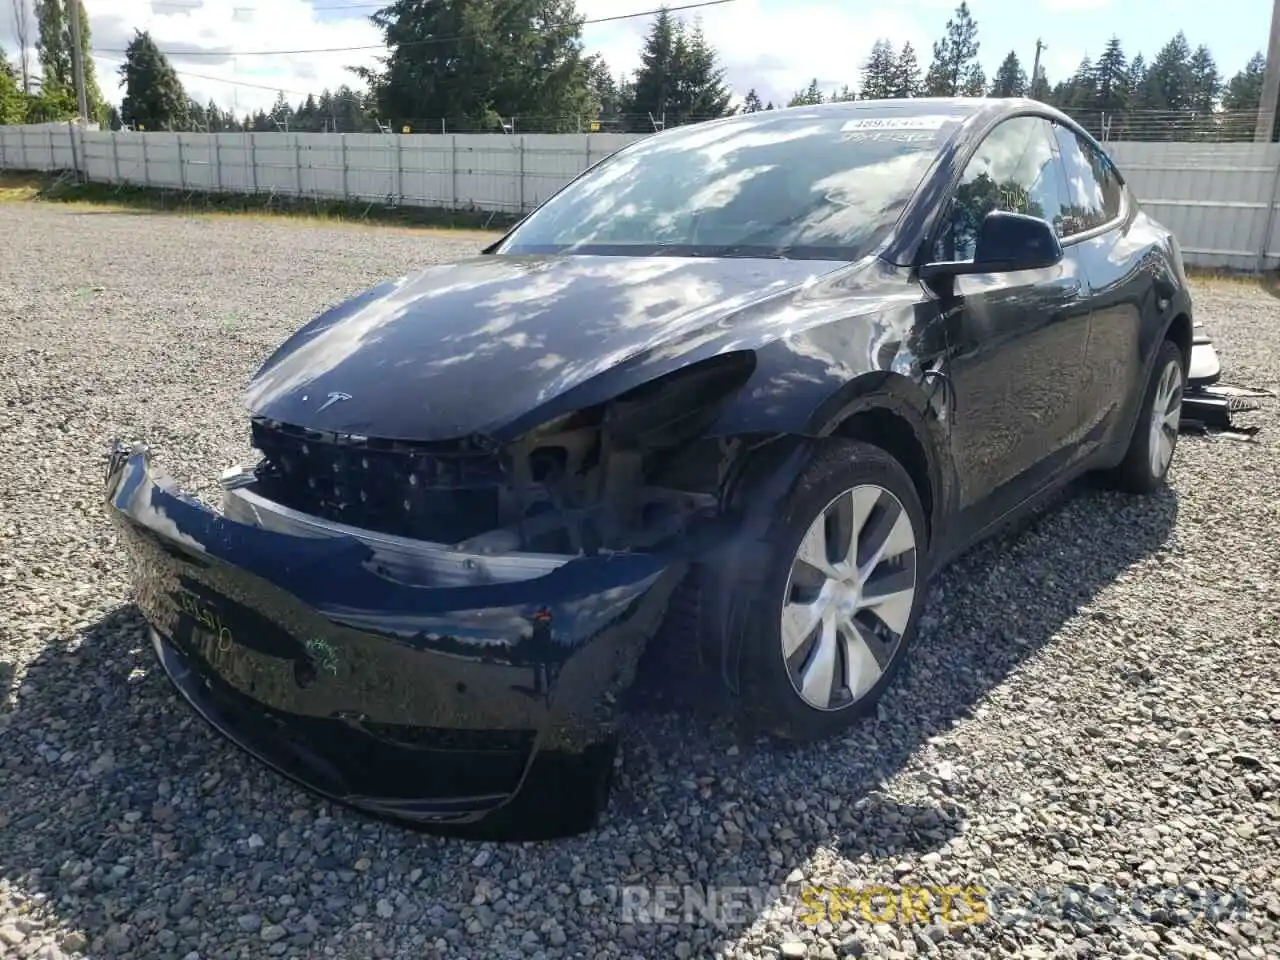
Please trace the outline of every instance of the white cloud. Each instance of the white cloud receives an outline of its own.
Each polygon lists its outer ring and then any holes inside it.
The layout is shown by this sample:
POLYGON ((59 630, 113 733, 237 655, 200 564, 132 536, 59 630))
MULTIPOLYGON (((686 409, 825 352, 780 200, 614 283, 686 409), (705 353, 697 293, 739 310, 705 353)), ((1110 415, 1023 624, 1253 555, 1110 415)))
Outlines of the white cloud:
MULTIPOLYGON (((108 99, 117 102, 124 93, 119 87, 119 64, 135 29, 148 31, 177 69, 189 94, 202 102, 213 99, 225 108, 235 106, 240 114, 271 105, 280 89, 293 101, 325 87, 334 88, 344 83, 360 88, 359 80, 346 70, 346 66, 372 65, 379 50, 288 56, 207 56, 185 57, 174 51, 192 50, 232 52, 271 49, 317 49, 380 44, 381 35, 366 17, 373 9, 351 11, 352 16, 335 19, 336 13, 320 15, 305 0, 84 0, 91 22, 95 67, 100 88, 108 99)), ((0 26, 0 46, 14 55, 17 46, 11 13, 6 8, 0 26)), ((322 0, 321 6, 334 6, 333 0, 322 0)))

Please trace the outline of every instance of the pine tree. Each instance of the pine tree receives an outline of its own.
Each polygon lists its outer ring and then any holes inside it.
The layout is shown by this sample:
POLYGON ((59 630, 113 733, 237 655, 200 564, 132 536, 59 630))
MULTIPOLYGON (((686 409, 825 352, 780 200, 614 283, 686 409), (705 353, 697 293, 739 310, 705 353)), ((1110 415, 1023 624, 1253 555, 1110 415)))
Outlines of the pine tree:
POLYGON ((745 96, 742 111, 744 113, 753 113, 762 111, 764 109, 763 104, 755 88, 751 88, 745 96))
POLYGON ((807 88, 794 94, 788 103, 789 106, 816 105, 824 102, 824 98, 816 78, 810 82, 807 88))
POLYGON ((1016 52, 1010 51, 999 67, 993 80, 990 91, 990 96, 1004 98, 1021 97, 1026 94, 1028 85, 1026 74, 1022 68, 1016 52))
POLYGON ((966 97, 981 97, 985 95, 987 83, 984 71, 978 63, 974 63, 967 66, 959 94, 966 97))
POLYGON ((621 85, 614 77, 607 62, 598 54, 593 54, 586 59, 585 64, 590 101, 589 115, 603 124, 616 125, 622 112, 621 85))
POLYGON ((1223 90, 1222 78, 1212 54, 1205 45, 1199 45, 1188 62, 1191 78, 1191 106, 1197 113, 1207 115, 1212 113, 1223 90))
POLYGON ((190 129, 189 100, 179 78, 169 61, 158 48, 148 33, 135 30, 135 35, 126 49, 125 60, 119 69, 126 88, 120 112, 123 123, 151 131, 167 130, 182 131, 190 129))
POLYGON ((538 117, 548 132, 575 130, 591 105, 581 41, 581 19, 572 0, 470 0, 466 4, 436 0, 393 0, 370 18, 381 30, 389 52, 380 71, 362 67, 355 72, 366 80, 380 115, 396 129, 404 122, 445 119, 472 129, 492 129, 511 116, 538 117))
POLYGON ((1265 55, 1259 51, 1248 62, 1245 67, 1230 79, 1226 86, 1222 99, 1223 110, 1229 112, 1256 112, 1260 104, 1266 61, 1265 55))
POLYGON ((1119 37, 1112 35, 1095 66, 1096 98, 1096 107, 1110 117, 1114 117, 1128 109, 1132 93, 1131 81, 1128 64, 1119 37))
POLYGON ((921 72, 916 54, 911 44, 907 41, 903 47, 897 59, 891 96, 895 98, 910 98, 919 96, 922 89, 921 72))
MULTIPOLYGON (((1261 101, 1266 59, 1263 53, 1258 52, 1251 58, 1243 69, 1233 76, 1226 85, 1222 98, 1222 107, 1224 114, 1222 120, 1224 136, 1232 140, 1241 141, 1253 140, 1257 115, 1261 101)), ((1277 136, 1280 136, 1280 123, 1276 123, 1277 136)))
POLYGON ((861 86, 863 99, 886 99, 894 96, 897 78, 898 62, 892 45, 888 40, 880 39, 874 43, 870 54, 863 67, 861 86))
POLYGON ((719 65, 716 52, 706 40, 701 24, 696 24, 687 36, 677 84, 679 120, 702 120, 718 118, 729 114, 732 95, 725 82, 725 70, 719 65))
POLYGON ((674 99, 679 69, 678 59, 682 51, 682 23, 664 7, 656 16, 644 42, 641 53, 641 65, 635 75, 632 97, 626 112, 633 115, 631 122, 632 129, 639 131, 650 129, 650 119, 662 120, 674 99))
POLYGON ((977 24, 970 13, 966 0, 962 0, 951 19, 947 19, 945 36, 933 45, 933 60, 925 79, 925 86, 929 96, 960 96, 964 90, 974 88, 981 75, 981 69, 977 61, 979 46, 977 39, 977 24))
POLYGON ((1138 108, 1143 110, 1173 112, 1190 109, 1194 94, 1194 80, 1191 70, 1191 51, 1184 33, 1180 30, 1158 53, 1145 73, 1138 90, 1138 108))

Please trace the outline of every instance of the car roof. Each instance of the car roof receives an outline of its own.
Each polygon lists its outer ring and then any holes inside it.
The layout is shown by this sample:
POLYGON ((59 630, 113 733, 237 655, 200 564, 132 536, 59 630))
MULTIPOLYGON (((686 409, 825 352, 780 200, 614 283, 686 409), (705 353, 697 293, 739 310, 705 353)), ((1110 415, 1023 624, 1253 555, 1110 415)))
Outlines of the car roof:
MULTIPOLYGON (((814 118, 885 119, 945 116, 949 122, 948 127, 977 118, 988 119, 1029 109, 1056 119, 1061 116, 1059 111, 1040 101, 1023 97, 998 98, 990 97, 922 97, 843 101, 786 107, 735 114, 706 123, 718 125, 766 126, 774 122, 790 122, 801 116, 814 118)), ((684 128, 668 128, 668 133, 684 128)))

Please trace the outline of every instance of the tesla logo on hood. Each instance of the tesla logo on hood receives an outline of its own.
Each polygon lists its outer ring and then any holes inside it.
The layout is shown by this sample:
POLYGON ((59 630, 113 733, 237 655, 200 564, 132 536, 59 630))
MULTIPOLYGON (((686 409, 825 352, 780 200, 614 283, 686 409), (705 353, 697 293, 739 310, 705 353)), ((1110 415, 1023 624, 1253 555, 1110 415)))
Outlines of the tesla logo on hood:
POLYGON ((327 394, 326 399, 317 410, 317 413, 321 412, 338 402, 352 399, 351 395, 344 392, 331 392, 327 394))

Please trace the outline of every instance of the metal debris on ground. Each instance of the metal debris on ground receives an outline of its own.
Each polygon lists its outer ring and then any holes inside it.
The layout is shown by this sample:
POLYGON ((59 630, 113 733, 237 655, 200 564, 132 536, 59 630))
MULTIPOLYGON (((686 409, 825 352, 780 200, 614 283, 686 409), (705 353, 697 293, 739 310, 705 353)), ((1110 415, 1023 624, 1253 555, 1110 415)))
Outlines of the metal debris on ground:
POLYGON ((1232 422, 1233 415, 1259 410, 1262 406, 1260 399, 1274 399, 1277 395, 1267 390, 1228 385, 1220 382, 1221 368, 1217 354, 1211 340, 1200 325, 1196 324, 1187 386, 1183 400, 1183 413, 1180 423, 1180 430, 1251 443, 1260 428, 1256 425, 1240 426, 1232 422))

